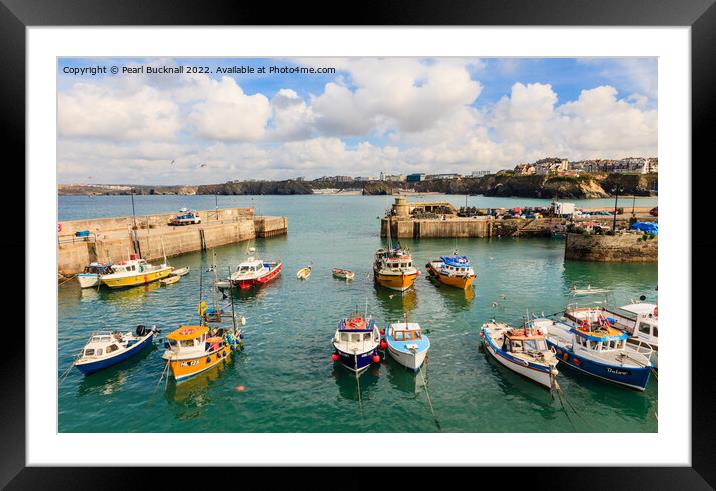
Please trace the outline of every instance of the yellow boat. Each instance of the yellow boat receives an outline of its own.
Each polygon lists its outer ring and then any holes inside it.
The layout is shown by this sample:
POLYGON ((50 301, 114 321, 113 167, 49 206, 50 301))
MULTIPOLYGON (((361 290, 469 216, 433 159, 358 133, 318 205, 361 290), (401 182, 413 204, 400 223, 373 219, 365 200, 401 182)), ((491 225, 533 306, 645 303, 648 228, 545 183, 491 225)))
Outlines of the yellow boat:
POLYGON ((377 283, 384 287, 402 292, 412 287, 419 273, 417 269, 413 266, 411 256, 405 251, 401 249, 379 249, 376 253, 373 267, 374 271, 374 278, 377 283))
POLYGON ((212 336, 207 326, 182 326, 165 337, 168 347, 161 357, 168 362, 173 375, 176 381, 180 381, 209 369, 219 363, 230 359, 232 348, 223 337, 212 336))
POLYGON ((455 255, 451 256, 441 256, 439 260, 430 261, 426 265, 428 273, 439 282, 449 286, 464 289, 469 288, 475 280, 476 275, 467 257, 455 255))
POLYGON ((111 288, 121 288, 130 287, 147 284, 165 278, 171 274, 174 268, 166 263, 158 266, 147 263, 145 259, 138 259, 133 254, 128 261, 124 261, 112 265, 110 274, 105 274, 100 276, 100 281, 105 285, 111 288))
POLYGON ((297 278, 303 280, 307 279, 310 275, 311 274, 312 266, 308 266, 300 269, 297 274, 297 278))

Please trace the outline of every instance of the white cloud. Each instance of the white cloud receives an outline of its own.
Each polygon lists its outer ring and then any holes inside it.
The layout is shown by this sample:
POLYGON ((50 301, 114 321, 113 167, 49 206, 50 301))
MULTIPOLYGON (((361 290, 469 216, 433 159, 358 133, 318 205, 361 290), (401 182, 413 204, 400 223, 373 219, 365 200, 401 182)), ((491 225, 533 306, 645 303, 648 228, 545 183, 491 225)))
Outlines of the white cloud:
POLYGON ((114 87, 95 84, 77 83, 67 92, 58 94, 58 131, 61 136, 83 138, 101 138, 119 140, 147 139, 152 140, 173 140, 180 127, 178 106, 165 94, 151 87, 143 86, 135 92, 127 93, 114 87))
POLYGON ((194 105, 187 119, 189 123, 193 125, 197 134, 204 138, 216 140, 245 141, 257 141, 263 138, 271 112, 271 108, 268 98, 262 94, 246 95, 233 78, 224 76, 221 80, 210 80, 208 89, 204 93, 205 100, 194 105))

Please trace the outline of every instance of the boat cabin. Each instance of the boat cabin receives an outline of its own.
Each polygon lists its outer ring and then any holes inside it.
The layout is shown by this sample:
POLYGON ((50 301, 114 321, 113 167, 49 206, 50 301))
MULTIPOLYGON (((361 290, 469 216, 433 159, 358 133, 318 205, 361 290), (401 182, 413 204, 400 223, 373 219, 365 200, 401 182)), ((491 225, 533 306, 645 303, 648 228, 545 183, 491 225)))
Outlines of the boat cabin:
POLYGON ((84 274, 96 274, 101 275, 110 273, 112 265, 108 264, 92 263, 84 268, 84 274))
POLYGON ((607 329, 596 331, 586 331, 579 329, 572 329, 574 335, 574 348, 579 347, 584 350, 603 352, 610 351, 620 351, 625 349, 628 336, 627 334, 613 327, 608 327, 607 329))
POLYGON ((205 326, 182 326, 165 337, 165 347, 177 354, 188 354, 193 352, 200 353, 206 352, 209 329, 205 326))
POLYGON ((126 336, 122 333, 117 332, 113 333, 93 334, 88 342, 85 346, 82 353, 81 358, 85 359, 90 358, 99 358, 107 356, 120 349, 125 347, 126 342, 124 338, 126 336))
POLYGON ((418 323, 397 323, 392 325, 391 323, 389 335, 396 341, 413 341, 423 339, 422 331, 418 323))
POLYGON ((505 333, 503 348, 503 350, 512 353, 528 353, 538 351, 544 351, 548 350, 547 344, 544 335, 535 333, 535 331, 527 329, 515 329, 505 333))
POLYGON ((242 275, 250 275, 262 270, 264 267, 264 263, 260 260, 250 259, 239 264, 236 269, 235 273, 242 275))
POLYGON ((440 269, 445 273, 456 276, 463 276, 473 273, 470 263, 466 256, 459 256, 455 257, 449 256, 441 256, 440 258, 443 263, 440 269))
POLYGON ((366 319, 360 315, 349 319, 342 319, 339 323, 335 338, 335 341, 343 343, 354 343, 367 342, 376 337, 375 320, 371 319, 366 319))

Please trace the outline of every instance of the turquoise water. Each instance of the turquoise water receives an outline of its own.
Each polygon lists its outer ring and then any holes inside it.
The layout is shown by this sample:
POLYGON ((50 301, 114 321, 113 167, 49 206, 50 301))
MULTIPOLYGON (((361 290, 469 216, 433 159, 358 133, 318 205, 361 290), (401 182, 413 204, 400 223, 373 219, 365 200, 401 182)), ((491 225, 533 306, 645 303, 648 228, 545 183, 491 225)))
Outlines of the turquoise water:
MULTIPOLYGON (((374 286, 370 275, 373 251, 380 245, 377 217, 391 204, 386 197, 336 196, 263 196, 252 199, 258 213, 288 216, 288 236, 254 241, 259 257, 284 261, 284 274, 261 291, 236 295, 235 309, 247 318, 244 350, 227 363, 180 384, 158 382, 164 366, 159 345, 114 368, 85 378, 73 369, 59 388, 59 432, 433 432, 438 430, 427 400, 428 393, 442 432, 657 432, 657 382, 653 377, 645 393, 626 390, 562 368, 558 379, 568 402, 578 411, 565 413, 558 399, 552 400, 547 391, 496 364, 480 347, 479 326, 488 319, 519 322, 527 310, 551 314, 563 308, 572 284, 611 288, 618 305, 644 294, 655 300, 658 267, 654 264, 606 264, 563 261, 563 242, 549 239, 477 239, 403 240, 420 265, 457 247, 474 261, 478 275, 473 293, 433 285, 423 273, 412 292, 402 296, 374 286), (380 325, 400 319, 404 312, 430 332, 431 348, 424 377, 407 372, 389 359, 365 372, 360 379, 332 363, 330 342, 340 317, 351 313, 357 304, 362 310, 366 304, 380 325), (337 266, 353 270, 357 277, 351 284, 332 278, 330 269, 337 266), (313 260, 313 273, 305 283, 297 280, 294 273, 313 260)), ((138 324, 156 324, 166 334, 182 323, 195 322, 201 272, 211 263, 211 252, 187 254, 169 260, 175 267, 190 266, 193 271, 176 285, 139 287, 124 291, 81 290, 74 280, 59 287, 59 378, 94 329, 132 329, 138 324)), ((132 213, 129 196, 110 197, 59 197, 60 220, 132 213)), ((172 211, 184 206, 202 209, 214 208, 214 196, 135 196, 138 214, 172 211)), ((493 207, 547 204, 547 200, 469 197, 468 205, 493 207)), ((215 249, 222 274, 245 257, 246 243, 215 249)), ((253 205, 251 196, 219 197, 219 207, 253 205)), ((612 199, 577 202, 582 206, 611 205, 612 199)), ((655 206, 656 200, 640 199, 636 206, 655 206)), ((466 197, 450 196, 450 200, 462 206, 466 197)), ((211 276, 204 272, 204 286, 211 276)))

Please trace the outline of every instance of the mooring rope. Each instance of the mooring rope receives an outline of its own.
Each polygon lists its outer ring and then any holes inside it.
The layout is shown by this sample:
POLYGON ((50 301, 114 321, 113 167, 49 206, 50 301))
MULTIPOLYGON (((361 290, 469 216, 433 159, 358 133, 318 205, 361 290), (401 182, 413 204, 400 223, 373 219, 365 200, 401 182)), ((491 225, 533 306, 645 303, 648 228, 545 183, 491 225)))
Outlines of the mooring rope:
POLYGON ((427 386, 427 383, 421 369, 419 369, 418 372, 422 379, 425 390, 426 396, 429 406, 431 412, 438 431, 441 432, 441 426, 438 419, 433 407, 427 386))

